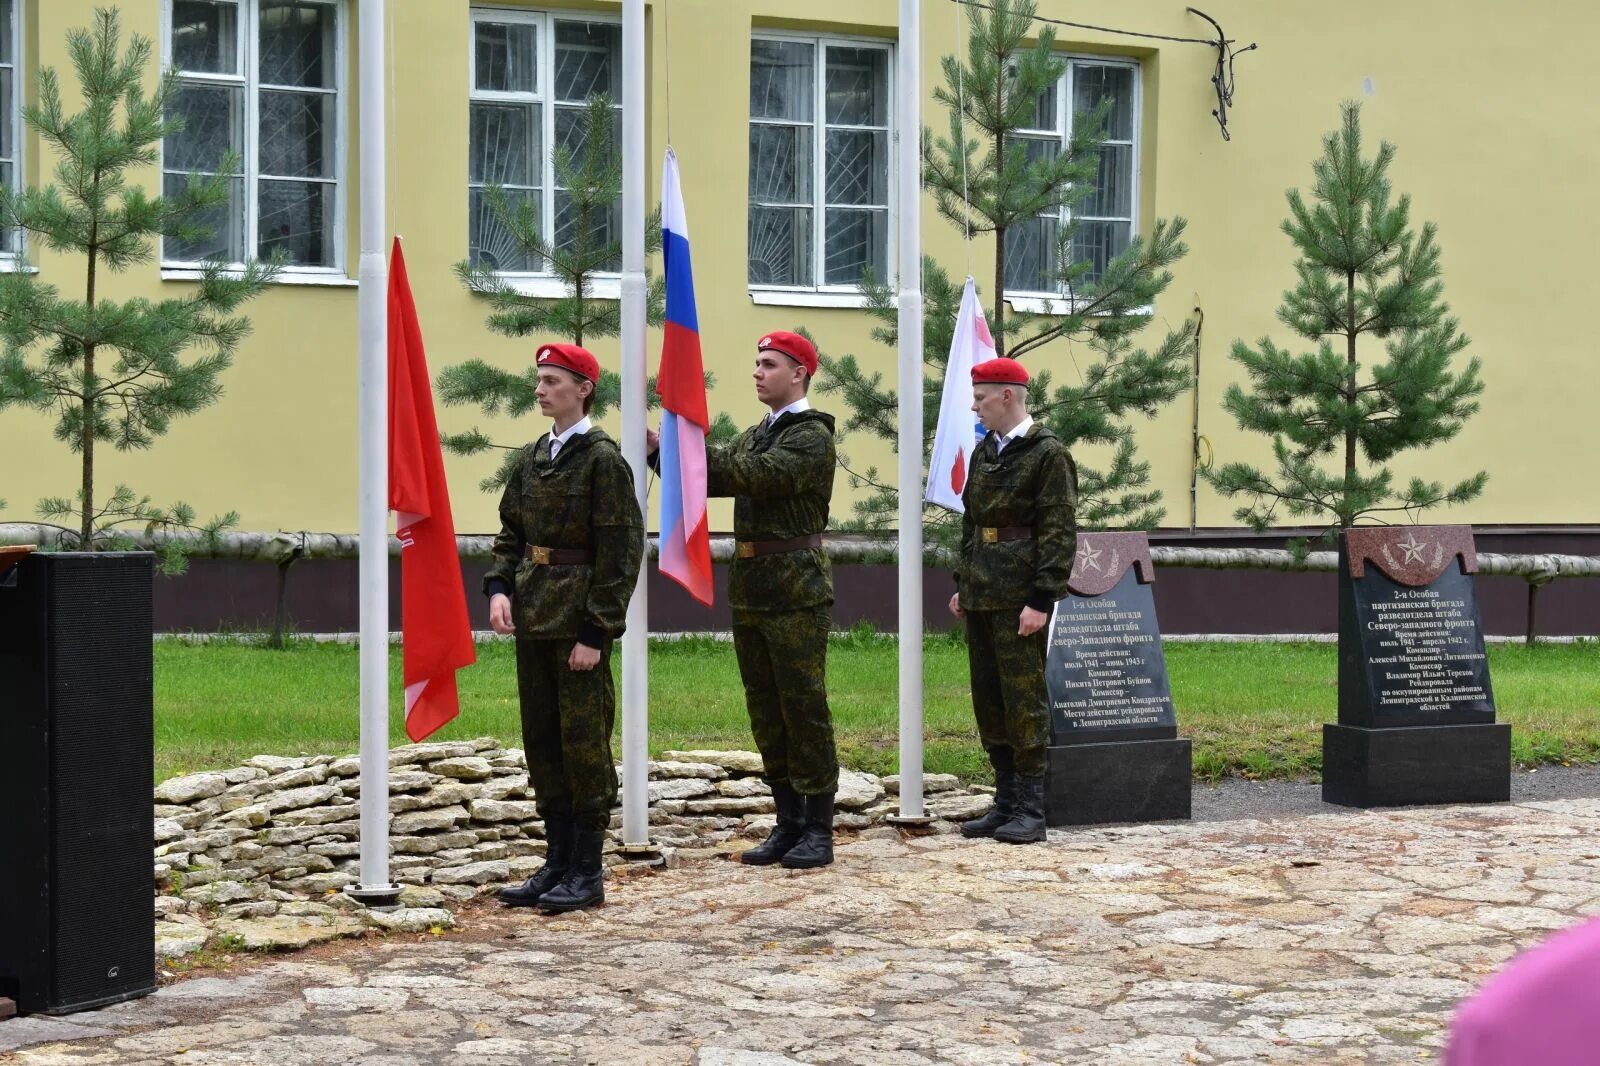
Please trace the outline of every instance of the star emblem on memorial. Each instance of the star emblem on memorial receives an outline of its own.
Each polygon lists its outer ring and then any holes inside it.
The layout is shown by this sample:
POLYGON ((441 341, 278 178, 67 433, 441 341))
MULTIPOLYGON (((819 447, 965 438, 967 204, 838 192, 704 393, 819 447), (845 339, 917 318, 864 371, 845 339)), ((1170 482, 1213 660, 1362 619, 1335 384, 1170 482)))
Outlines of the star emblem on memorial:
POLYGON ((1408 533, 1407 539, 1396 544, 1404 554, 1403 563, 1420 562, 1425 562, 1425 552, 1428 544, 1417 540, 1414 533, 1408 533))

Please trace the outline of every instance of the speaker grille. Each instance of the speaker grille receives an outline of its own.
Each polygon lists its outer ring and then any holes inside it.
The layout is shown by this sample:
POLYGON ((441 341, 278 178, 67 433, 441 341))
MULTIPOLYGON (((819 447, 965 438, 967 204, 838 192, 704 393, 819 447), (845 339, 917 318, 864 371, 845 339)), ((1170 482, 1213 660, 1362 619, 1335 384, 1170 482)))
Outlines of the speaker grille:
POLYGON ((148 555, 58 557, 54 562, 49 597, 50 774, 53 798, 50 851, 51 927, 55 965, 52 983, 53 1010, 64 1011, 124 997, 152 986, 155 960, 152 930, 153 850, 152 564, 148 555))

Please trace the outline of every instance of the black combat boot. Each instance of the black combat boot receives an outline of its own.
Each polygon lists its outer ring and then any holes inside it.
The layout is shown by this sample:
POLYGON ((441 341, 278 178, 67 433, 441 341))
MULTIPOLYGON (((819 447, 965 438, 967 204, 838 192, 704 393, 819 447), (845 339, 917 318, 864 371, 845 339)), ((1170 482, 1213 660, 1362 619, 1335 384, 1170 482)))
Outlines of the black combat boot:
POLYGON ((541 896, 555 887, 569 871, 572 857, 574 824, 570 818, 558 817, 545 817, 546 851, 544 865, 521 885, 502 889, 498 898, 504 904, 510 906, 537 906, 541 896))
POLYGON ((599 905, 604 903, 603 872, 602 858, 606 834, 605 828, 581 827, 575 829, 571 867, 559 883, 540 897, 538 904, 546 912, 565 912, 599 905))
POLYGON ((803 826, 800 840, 784 854, 780 861, 785 868, 814 868, 831 864, 833 860, 833 847, 832 832, 835 792, 800 796, 803 806, 803 826))
POLYGON ((994 839, 1013 844, 1040 842, 1046 840, 1046 826, 1044 812, 1044 798, 1045 778, 1018 776, 1018 797, 1012 819, 993 833, 994 839))
POLYGON ((1010 821, 1014 815, 1018 789, 1018 779, 1015 773, 1013 751, 1008 747, 997 747, 989 751, 990 760, 995 771, 996 791, 989 811, 978 818, 960 823, 960 833, 967 838, 993 837, 996 830, 1010 821))
POLYGON ((772 790, 776 813, 776 822, 773 830, 764 843, 741 853, 738 860, 742 863, 752 865, 769 865, 777 862, 801 840, 804 823, 802 796, 796 793, 787 780, 774 780, 769 782, 772 790))

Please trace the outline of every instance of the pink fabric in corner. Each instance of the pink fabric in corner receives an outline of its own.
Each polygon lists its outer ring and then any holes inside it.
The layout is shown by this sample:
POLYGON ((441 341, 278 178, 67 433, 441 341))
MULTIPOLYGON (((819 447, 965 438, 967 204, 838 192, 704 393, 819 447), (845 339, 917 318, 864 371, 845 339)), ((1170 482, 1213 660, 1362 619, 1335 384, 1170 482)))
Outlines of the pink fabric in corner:
POLYGON ((1444 1066, 1593 1066, 1600 1061, 1600 919, 1592 919, 1585 924, 1559 933, 1517 957, 1459 1009, 1453 1024, 1444 1066))

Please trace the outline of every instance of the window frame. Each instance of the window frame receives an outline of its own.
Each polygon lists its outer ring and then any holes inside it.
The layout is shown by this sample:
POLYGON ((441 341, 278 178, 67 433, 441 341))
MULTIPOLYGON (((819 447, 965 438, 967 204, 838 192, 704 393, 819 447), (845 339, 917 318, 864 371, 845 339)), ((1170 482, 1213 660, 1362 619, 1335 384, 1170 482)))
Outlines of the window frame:
MULTIPOLYGON (((816 65, 813 70, 813 121, 806 123, 755 118, 746 111, 746 145, 749 129, 759 122, 768 125, 808 126, 813 130, 811 226, 813 285, 786 285, 750 282, 749 277, 749 211, 763 205, 750 197, 747 156, 744 182, 747 212, 745 261, 746 289, 753 303, 823 307, 866 307, 858 283, 826 284, 826 213, 831 206, 858 210, 862 205, 830 204, 826 195, 826 136, 829 129, 878 131, 881 127, 827 123, 826 118, 826 49, 831 46, 854 48, 869 47, 884 52, 886 59, 886 123, 882 128, 886 141, 885 266, 883 281, 893 285, 898 277, 898 181, 898 141, 901 131, 897 127, 897 52, 894 41, 879 37, 760 28, 750 32, 751 43, 761 40, 807 43, 815 47, 816 65)), ((745 94, 748 99, 750 60, 747 55, 744 77, 745 94)))
MULTIPOLYGON (((472 251, 470 201, 471 189, 493 183, 474 183, 471 178, 471 106, 477 101, 539 106, 540 168, 540 210, 541 228, 548 240, 554 240, 556 181, 554 169, 555 123, 557 106, 574 106, 555 97, 556 22, 571 22, 622 26, 622 17, 608 13, 548 8, 516 8, 478 4, 469 9, 467 64, 468 207, 466 256, 470 262, 472 251), (476 26, 483 21, 537 26, 537 79, 534 93, 479 90, 477 84, 476 26)), ((566 295, 565 283, 544 262, 544 270, 495 271, 495 276, 522 294, 545 298, 560 298, 566 295)), ((592 295, 602 299, 620 299, 621 271, 592 271, 589 276, 597 281, 592 295)), ((621 120, 623 109, 621 94, 614 94, 612 109, 621 120)))
MULTIPOLYGON (((1073 77, 1079 64, 1123 67, 1133 71, 1131 139, 1107 138, 1103 143, 1129 145, 1131 153, 1130 180, 1131 184, 1129 230, 1130 240, 1139 234, 1142 185, 1143 122, 1142 118, 1143 62, 1136 57, 1074 52, 1057 52, 1055 56, 1067 62, 1067 69, 1056 83, 1057 134, 1062 151, 1069 144, 1076 115, 1071 109, 1073 77)), ((1013 289, 1008 286, 1005 290, 1005 300, 1021 309, 1041 313, 1066 313, 1068 296, 1065 290, 1013 289)), ((1071 207, 1058 208, 1058 218, 1063 226, 1073 219, 1071 207)), ((1124 221, 1121 217, 1081 215, 1081 221, 1124 221)))
MULTIPOLYGON (((348 151, 351 135, 349 116, 350 4, 345 0, 296 0, 333 9, 334 19, 333 88, 290 86, 281 87, 297 92, 324 94, 333 98, 335 121, 332 178, 285 178, 280 180, 330 185, 336 189, 332 233, 333 262, 329 265, 286 265, 277 280, 282 283, 339 284, 349 280, 347 256, 349 202, 352 194, 348 178, 348 151)), ((242 247, 249 259, 259 259, 260 93, 279 87, 259 80, 260 0, 233 0, 238 11, 238 54, 244 69, 238 76, 201 72, 182 72, 179 84, 186 82, 243 88, 244 149, 240 162, 245 194, 242 247)), ((182 280, 202 277, 205 261, 168 257, 166 239, 162 237, 159 262, 163 279, 182 280)), ((161 0, 161 70, 164 76, 172 67, 173 0, 161 0)), ((167 173, 164 138, 159 163, 163 192, 167 173)), ((241 269, 244 261, 229 261, 228 268, 241 269)))
MULTIPOLYGON (((12 171, 10 187, 13 193, 20 193, 26 186, 24 170, 26 123, 21 115, 27 95, 26 69, 23 34, 25 0, 7 0, 10 4, 9 28, 12 44, 12 55, 10 59, 11 94, 13 113, 9 116, 12 140, 12 171)), ((18 227, 11 232, 13 247, 9 250, 0 250, 0 272, 13 272, 23 269, 27 261, 27 231, 18 227)))

